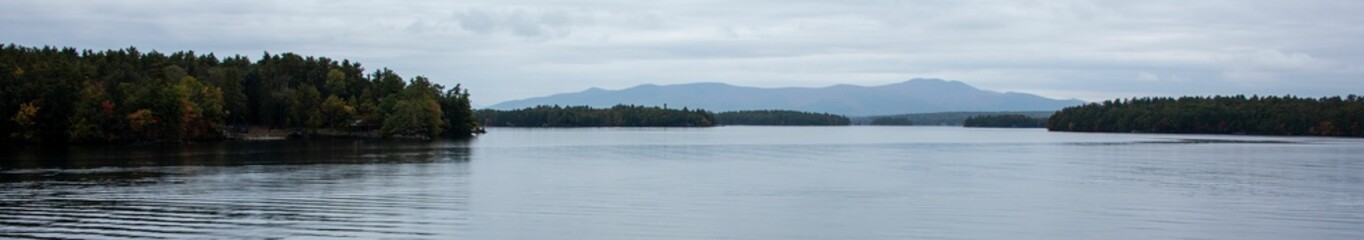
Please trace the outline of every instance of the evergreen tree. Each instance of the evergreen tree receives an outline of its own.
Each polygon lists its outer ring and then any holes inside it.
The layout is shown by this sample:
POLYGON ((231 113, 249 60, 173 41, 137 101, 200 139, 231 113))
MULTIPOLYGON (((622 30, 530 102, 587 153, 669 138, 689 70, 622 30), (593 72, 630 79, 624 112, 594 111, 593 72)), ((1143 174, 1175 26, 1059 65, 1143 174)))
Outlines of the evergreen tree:
POLYGON ((188 141, 222 139, 230 126, 288 127, 310 134, 324 128, 366 131, 384 128, 400 134, 416 134, 429 137, 444 135, 454 137, 468 136, 480 127, 469 106, 468 90, 457 87, 448 93, 425 77, 415 77, 410 84, 390 69, 381 69, 366 77, 360 64, 344 60, 339 62, 323 57, 307 57, 291 53, 277 54, 264 53, 255 63, 243 56, 219 57, 187 51, 168 54, 140 51, 136 48, 97 51, 50 47, 34 48, 11 44, 0 47, 0 134, 0 136, 24 142, 188 141), (406 122, 393 126, 383 125, 391 117, 385 113, 405 113, 416 118, 396 117, 406 122))
POLYGON ((1364 100, 1354 95, 1346 97, 1301 98, 1292 96, 1238 96, 1162 98, 1138 98, 1113 100, 1062 109, 1051 117, 1047 128, 1053 131, 1102 132, 1206 133, 1274 135, 1303 135, 1364 137, 1364 129, 1360 128, 1364 120, 1364 100))

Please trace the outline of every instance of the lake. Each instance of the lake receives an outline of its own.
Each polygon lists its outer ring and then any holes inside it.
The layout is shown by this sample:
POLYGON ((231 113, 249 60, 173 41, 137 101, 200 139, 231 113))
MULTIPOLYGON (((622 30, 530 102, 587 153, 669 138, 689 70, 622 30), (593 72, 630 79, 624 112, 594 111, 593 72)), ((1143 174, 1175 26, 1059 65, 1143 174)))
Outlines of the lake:
POLYGON ((1364 140, 1336 138, 1129 134, 1059 133, 1036 129, 975 129, 951 127, 858 127, 582 128, 493 128, 475 140, 438 142, 351 140, 235 142, 129 147, 0 147, 0 238, 263 238, 574 239, 1364 239, 1364 140))

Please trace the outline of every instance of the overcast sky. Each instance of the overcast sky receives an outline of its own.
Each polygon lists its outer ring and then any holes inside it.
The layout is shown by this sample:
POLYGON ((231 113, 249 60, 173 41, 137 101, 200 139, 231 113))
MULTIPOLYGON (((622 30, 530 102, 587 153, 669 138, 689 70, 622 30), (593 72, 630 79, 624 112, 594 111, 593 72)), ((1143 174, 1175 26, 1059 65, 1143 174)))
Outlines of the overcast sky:
POLYGON ((956 79, 983 89, 1032 93, 1054 98, 1075 98, 1091 101, 1122 97, 1230 94, 1290 94, 1306 96, 1364 94, 1364 1, 1214 1, 874 1, 767 0, 762 1, 650 0, 527 1, 521 0, 401 1, 130 1, 0 0, 0 42, 32 46, 48 45, 100 49, 135 47, 145 50, 213 52, 221 56, 241 54, 257 60, 262 52, 287 52, 359 61, 369 70, 388 66, 406 77, 423 75, 446 85, 461 83, 472 91, 476 105, 598 87, 615 90, 646 83, 720 82, 757 87, 824 86, 837 84, 882 85, 917 78, 956 79))

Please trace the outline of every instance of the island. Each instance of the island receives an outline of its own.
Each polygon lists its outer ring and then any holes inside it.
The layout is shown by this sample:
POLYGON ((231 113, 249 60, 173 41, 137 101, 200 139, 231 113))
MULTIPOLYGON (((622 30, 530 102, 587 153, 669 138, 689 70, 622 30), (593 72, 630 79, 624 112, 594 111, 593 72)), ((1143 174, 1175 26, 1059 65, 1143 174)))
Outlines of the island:
POLYGON ((609 108, 594 108, 587 106, 570 106, 566 107, 541 105, 534 107, 512 110, 503 110, 487 109, 479 110, 475 113, 485 126, 500 127, 707 127, 716 125, 715 117, 710 112, 700 109, 672 109, 654 106, 619 105, 609 108))
POLYGON ((1364 98, 1354 95, 1343 97, 1304 98, 1291 96, 1237 96, 1188 97, 1173 98, 1165 97, 1152 97, 1111 100, 1065 108, 1053 115, 1049 120, 1047 128, 1051 131, 1089 132, 1194 133, 1266 135, 1295 135, 1364 137, 1364 98))
POLYGON ((275 54, 265 53, 255 61, 241 55, 226 57, 184 51, 167 54, 155 51, 144 52, 136 48, 98 51, 51 47, 28 47, 9 44, 0 49, 0 120, 0 136, 14 142, 39 143, 173 142, 208 141, 250 137, 302 136, 408 137, 412 138, 469 137, 480 128, 470 106, 468 91, 457 84, 449 89, 422 76, 405 79, 386 67, 369 73, 357 62, 287 53, 275 54))
POLYGON ((1005 128, 1045 128, 1047 125, 1047 118, 1035 118, 1020 114, 1004 114, 1000 115, 990 115, 974 116, 966 118, 961 124, 965 127, 1005 128))
POLYGON ((910 126, 915 125, 913 121, 907 117, 897 116, 882 116, 876 117, 870 119, 869 125, 882 126, 910 126))
POLYGON ((850 125, 851 121, 845 116, 826 113, 806 112, 787 110, 744 110, 740 111, 728 111, 715 114, 716 120, 722 125, 748 125, 771 126, 843 126, 850 125))

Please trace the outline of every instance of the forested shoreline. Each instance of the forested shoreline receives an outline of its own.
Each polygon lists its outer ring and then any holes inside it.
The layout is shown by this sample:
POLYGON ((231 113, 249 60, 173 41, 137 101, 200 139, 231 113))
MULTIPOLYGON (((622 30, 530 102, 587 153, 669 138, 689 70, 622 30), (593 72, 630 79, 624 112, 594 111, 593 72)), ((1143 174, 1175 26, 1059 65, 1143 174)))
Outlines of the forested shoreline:
POLYGON ((1302 135, 1364 137, 1364 98, 1354 95, 1344 97, 1302 98, 1290 96, 1237 96, 1162 98, 1138 98, 1113 100, 1065 108, 1054 114, 1049 120, 1047 128, 1051 131, 1100 132, 1201 133, 1269 135, 1302 135))
POLYGON ((430 138, 445 136, 458 137, 469 136, 480 127, 470 106, 468 91, 458 85, 448 89, 420 75, 406 80, 390 69, 379 69, 366 74, 360 63, 294 54, 265 54, 255 62, 241 55, 220 58, 211 53, 202 55, 187 51, 166 54, 155 51, 143 52, 135 48, 100 51, 50 47, 27 47, 10 44, 0 49, 0 125, 0 136, 21 142, 58 143, 172 141, 178 142, 220 140, 253 126, 284 130, 296 134, 312 134, 320 132, 365 133, 382 136, 404 136, 430 138))
POLYGON ((514 110, 499 110, 487 109, 479 110, 475 113, 486 126, 507 127, 707 127, 716 125, 715 116, 706 110, 698 109, 675 109, 630 105, 617 105, 610 108, 594 108, 587 106, 540 106, 514 110))
POLYGON ((805 112, 785 110, 746 110, 744 111, 733 111, 723 112, 715 114, 716 121, 721 125, 755 125, 778 126, 844 126, 852 124, 848 117, 826 113, 805 112))
POLYGON ((878 117, 872 118, 868 125, 881 126, 913 126, 914 122, 906 117, 884 116, 882 117, 878 117))
POLYGON ((1045 128, 1048 122, 1047 118, 1035 118, 1020 114, 1004 114, 1000 115, 986 115, 969 117, 962 122, 963 127, 976 127, 999 128, 1045 128))

